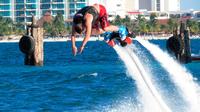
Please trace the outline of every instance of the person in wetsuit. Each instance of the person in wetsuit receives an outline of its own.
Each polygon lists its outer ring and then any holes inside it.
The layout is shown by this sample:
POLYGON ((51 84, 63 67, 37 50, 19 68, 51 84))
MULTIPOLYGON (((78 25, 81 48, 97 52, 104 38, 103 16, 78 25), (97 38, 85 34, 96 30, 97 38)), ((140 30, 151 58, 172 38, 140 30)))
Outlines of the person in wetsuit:
MULTIPOLYGON (((91 6, 87 6, 81 9, 75 14, 73 18, 72 33, 71 37, 72 45, 72 51, 75 56, 77 52, 77 48, 75 42, 75 38, 76 34, 80 34, 84 32, 85 34, 85 38, 84 38, 82 43, 79 49, 79 53, 83 53, 82 52, 84 48, 84 47, 89 39, 92 33, 93 34, 101 34, 107 31, 113 32, 114 31, 125 32, 122 30, 126 30, 123 27, 121 28, 117 26, 110 25, 108 21, 108 15, 104 6, 99 4, 95 4, 91 6), (100 25, 101 27, 101 28, 99 27, 100 25)), ((109 45, 113 46, 113 41, 111 40, 107 42, 109 45)), ((122 37, 126 36, 126 34, 121 33, 122 37)))

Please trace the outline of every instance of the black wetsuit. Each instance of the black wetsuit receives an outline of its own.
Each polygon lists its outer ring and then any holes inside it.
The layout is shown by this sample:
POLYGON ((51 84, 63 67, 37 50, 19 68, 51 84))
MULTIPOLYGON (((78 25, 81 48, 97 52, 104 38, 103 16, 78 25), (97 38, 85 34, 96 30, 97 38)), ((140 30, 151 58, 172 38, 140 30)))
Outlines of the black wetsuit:
POLYGON ((80 20, 77 20, 81 18, 77 16, 82 16, 82 20, 83 18, 82 22, 84 23, 85 22, 84 19, 85 14, 88 13, 93 15, 93 19, 92 24, 93 26, 98 19, 99 15, 97 10, 92 6, 87 6, 83 8, 76 13, 73 19, 73 21, 75 24, 79 24, 80 22, 80 20))

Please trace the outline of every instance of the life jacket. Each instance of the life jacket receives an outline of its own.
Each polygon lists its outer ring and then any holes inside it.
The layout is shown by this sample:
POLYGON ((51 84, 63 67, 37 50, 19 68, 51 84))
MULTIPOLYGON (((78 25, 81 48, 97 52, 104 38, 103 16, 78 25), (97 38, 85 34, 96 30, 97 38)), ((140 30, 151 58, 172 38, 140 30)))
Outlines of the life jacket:
MULTIPOLYGON (((84 17, 86 14, 87 13, 92 14, 93 15, 93 19, 92 24, 93 26, 97 20, 99 16, 99 14, 97 10, 92 6, 87 6, 83 8, 78 11, 74 16, 73 21, 75 24, 79 24, 79 20, 81 16, 82 19, 84 19, 84 17)), ((85 21, 85 20, 82 20, 83 24, 85 21)))

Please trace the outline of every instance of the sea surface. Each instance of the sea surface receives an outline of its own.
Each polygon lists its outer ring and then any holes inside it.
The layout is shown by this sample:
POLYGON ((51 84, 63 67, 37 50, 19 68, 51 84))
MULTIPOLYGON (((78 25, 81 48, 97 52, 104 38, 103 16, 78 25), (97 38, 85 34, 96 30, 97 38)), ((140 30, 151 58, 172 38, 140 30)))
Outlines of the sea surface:
MULTIPOLYGON (((134 103, 137 102, 138 91, 136 87, 135 81, 128 76, 126 67, 112 47, 110 47, 102 41, 89 41, 82 54, 78 54, 77 56, 73 56, 71 52, 71 42, 44 42, 44 66, 42 67, 24 66, 24 54, 19 50, 18 43, 0 43, 0 111, 6 112, 11 111, 28 112, 43 111, 47 112, 51 111, 58 112, 103 112, 114 111, 118 112, 131 110, 134 103)), ((153 57, 138 42, 134 42, 139 49, 145 52, 144 60, 148 60, 147 66, 154 70, 154 75, 158 78, 155 78, 164 84, 161 85, 165 85, 165 78, 161 78, 163 72, 166 72, 153 57)), ((193 76, 198 83, 200 83, 200 62, 194 62, 189 64, 183 65, 193 76)), ((200 40, 196 39, 191 40, 192 55, 200 55, 200 40)), ((149 42, 156 44, 166 52, 166 40, 152 40, 149 42)), ((171 87, 166 84, 165 88, 166 92, 170 92, 171 87)), ((81 46, 81 42, 77 42, 77 47, 81 46)))

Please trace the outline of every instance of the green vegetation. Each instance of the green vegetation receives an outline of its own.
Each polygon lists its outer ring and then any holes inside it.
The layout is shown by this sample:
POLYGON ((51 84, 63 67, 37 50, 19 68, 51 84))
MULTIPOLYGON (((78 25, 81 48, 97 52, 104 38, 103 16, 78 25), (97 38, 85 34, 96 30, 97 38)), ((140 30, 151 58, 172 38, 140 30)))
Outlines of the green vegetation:
MULTIPOLYGON (((69 33, 71 32, 71 28, 70 24, 65 24, 65 22, 63 16, 63 15, 58 13, 55 17, 54 16, 51 22, 45 22, 43 26, 44 26, 45 35, 54 36, 63 36, 67 34, 65 33, 69 33)), ((25 27, 23 23, 19 23, 13 22, 11 18, 7 18, 3 17, 0 16, 0 36, 11 35, 21 35, 25 34, 26 30, 25 31, 25 27)))
MULTIPOLYGON (((153 12, 150 16, 150 17, 147 21, 143 15, 139 15, 135 20, 130 20, 132 19, 128 16, 124 17, 126 18, 121 18, 118 14, 112 22, 111 20, 111 24, 116 25, 123 25, 127 26, 130 31, 135 33, 136 35, 140 35, 163 34, 171 34, 175 27, 176 29, 179 24, 179 23, 178 19, 174 17, 169 19, 166 24, 160 24, 160 22, 156 19, 157 15, 154 13, 153 12)), ((55 17, 53 17, 51 22, 45 22, 43 26, 44 26, 45 35, 52 36, 64 36, 67 34, 71 33, 71 23, 66 23, 64 20, 63 15, 58 13, 55 17)), ((22 35, 25 33, 24 24, 20 23, 13 22, 11 18, 5 18, 0 16, 0 36, 9 35, 22 35)), ((200 33, 200 22, 198 22, 194 20, 188 20, 187 19, 186 24, 189 29, 191 33, 191 34, 195 34, 195 35, 200 33)))
MULTIPOLYGON (((172 33, 174 29, 178 27, 180 23, 178 19, 179 18, 171 18, 167 21, 168 22, 164 24, 158 23, 160 22, 156 19, 157 15, 154 13, 153 12, 150 16, 149 20, 145 19, 146 18, 142 15, 140 15, 135 19, 137 20, 132 20, 127 16, 124 18, 119 18, 121 17, 117 15, 113 21, 110 22, 114 25, 123 25, 127 26, 130 31, 135 33, 137 35, 143 35, 148 34, 146 35, 153 34, 170 34, 172 33)), ((189 29, 192 35, 193 34, 200 34, 200 22, 198 22, 194 20, 187 20, 186 24, 189 29)))
POLYGON ((45 34, 51 36, 64 36, 65 34, 70 32, 71 28, 69 25, 65 24, 64 20, 63 15, 58 13, 53 19, 50 23, 45 22, 44 25, 45 34))
POLYGON ((199 26, 200 22, 199 24, 197 21, 190 20, 187 20, 186 23, 189 28, 190 32, 193 34, 198 34, 200 31, 200 24, 199 26))
POLYGON ((14 23, 11 18, 5 18, 1 16, 0 17, 0 27, 1 25, 0 30, 0 34, 1 36, 6 35, 19 34, 23 34, 23 30, 20 28, 24 26, 23 25, 19 23, 14 23))

